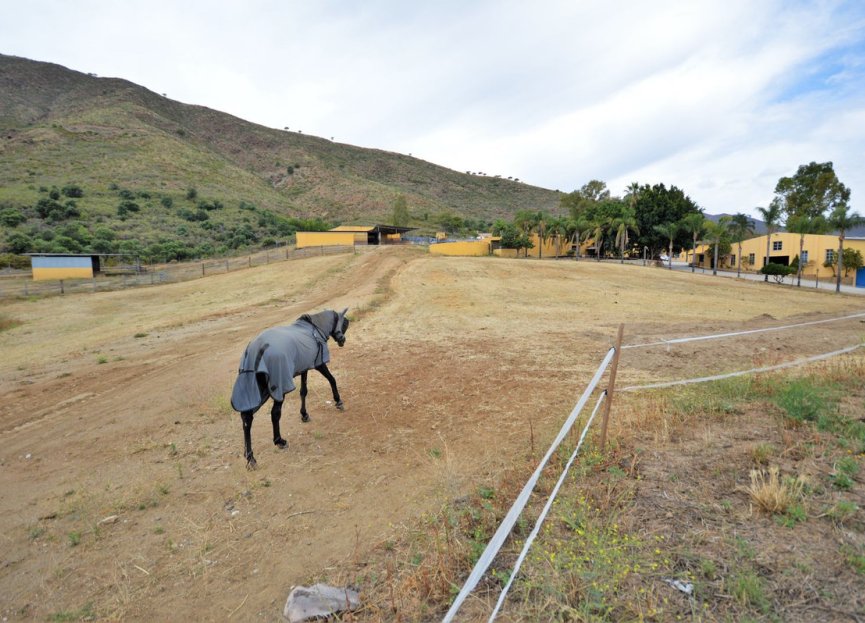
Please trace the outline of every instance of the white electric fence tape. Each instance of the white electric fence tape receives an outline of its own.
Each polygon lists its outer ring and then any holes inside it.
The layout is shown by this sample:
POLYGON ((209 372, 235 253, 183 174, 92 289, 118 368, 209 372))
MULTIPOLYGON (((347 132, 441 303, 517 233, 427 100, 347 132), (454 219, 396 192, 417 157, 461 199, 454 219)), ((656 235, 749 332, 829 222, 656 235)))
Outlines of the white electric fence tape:
POLYGON ((712 376, 674 381, 656 383, 637 386, 629 386, 617 390, 622 392, 662 388, 688 384, 700 383, 721 380, 734 377, 763 372, 771 371, 803 365, 808 363, 827 359, 844 354, 852 352, 864 345, 858 344, 843 349, 804 358, 780 364, 758 368, 712 376))
POLYGON ((865 317, 865 312, 862 312, 846 316, 773 327, 726 333, 670 339, 640 344, 632 344, 622 346, 622 350, 627 349, 647 347, 661 345, 677 344, 705 340, 718 339, 750 334, 783 330, 851 319, 854 318, 865 317))
POLYGON ((615 348, 610 348, 595 374, 566 421, 544 457, 520 493, 478 560, 462 588, 443 619, 443 623, 448 623, 452 620, 467 597, 474 589, 504 543, 524 508, 542 472, 548 461, 570 430, 597 385, 615 353, 615 348))
POLYGON ((584 441, 588 431, 597 412, 607 395, 606 390, 600 396, 584 428, 577 445, 558 480, 538 518, 532 531, 526 541, 509 578, 500 595, 496 605, 487 622, 492 623, 504 602, 506 596, 514 579, 518 573, 521 566, 549 511, 575 460, 584 441))

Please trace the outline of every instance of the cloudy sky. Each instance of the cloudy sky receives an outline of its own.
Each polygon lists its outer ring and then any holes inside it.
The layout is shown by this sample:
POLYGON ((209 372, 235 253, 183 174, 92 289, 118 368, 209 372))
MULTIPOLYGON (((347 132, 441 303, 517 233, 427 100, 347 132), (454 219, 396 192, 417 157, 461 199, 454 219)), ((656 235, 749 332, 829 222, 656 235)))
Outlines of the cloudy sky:
POLYGON ((286 0, 193 1, 173 0, 0 0, 0 51, 104 76, 121 77, 183 102, 208 106, 266 126, 296 130, 341 142, 405 153, 458 170, 514 177, 546 188, 572 191, 592 179, 604 180, 617 195, 631 182, 676 184, 709 213, 753 212, 771 200, 776 180, 810 161, 833 161, 838 176, 852 191, 852 207, 865 215, 865 2, 752 0, 538 0, 534 1, 286 0))

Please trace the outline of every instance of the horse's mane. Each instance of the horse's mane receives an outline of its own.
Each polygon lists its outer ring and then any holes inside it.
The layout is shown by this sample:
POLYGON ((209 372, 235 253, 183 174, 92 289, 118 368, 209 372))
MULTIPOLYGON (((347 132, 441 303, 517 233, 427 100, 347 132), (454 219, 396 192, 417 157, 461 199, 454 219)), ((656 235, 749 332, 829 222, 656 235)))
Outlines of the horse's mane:
POLYGON ((334 327, 334 319, 336 312, 332 310, 325 310, 315 314, 304 314, 298 318, 298 321, 303 321, 314 325, 322 334, 325 338, 329 337, 334 327))

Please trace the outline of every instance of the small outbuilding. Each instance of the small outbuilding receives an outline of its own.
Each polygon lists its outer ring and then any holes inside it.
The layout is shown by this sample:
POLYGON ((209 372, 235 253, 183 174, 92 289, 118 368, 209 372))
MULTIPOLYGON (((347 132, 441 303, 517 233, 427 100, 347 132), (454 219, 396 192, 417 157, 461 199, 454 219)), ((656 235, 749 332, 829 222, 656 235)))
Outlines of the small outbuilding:
POLYGON ((32 276, 34 280, 90 279, 100 272, 100 255, 45 253, 43 254, 30 254, 31 260, 32 276))
POLYGON ((337 227, 325 232, 296 232, 296 248, 312 247, 316 246, 369 245, 398 244, 402 241, 402 235, 416 228, 387 225, 359 226, 354 225, 346 225, 337 227))

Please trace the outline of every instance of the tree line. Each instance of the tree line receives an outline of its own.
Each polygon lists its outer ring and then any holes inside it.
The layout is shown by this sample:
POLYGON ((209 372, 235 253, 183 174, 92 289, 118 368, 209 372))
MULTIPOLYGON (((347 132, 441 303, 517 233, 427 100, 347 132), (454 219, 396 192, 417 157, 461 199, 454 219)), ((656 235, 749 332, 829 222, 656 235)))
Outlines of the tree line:
MULTIPOLYGON (((741 243, 754 235, 754 220, 744 213, 721 217, 716 221, 706 217, 702 208, 676 186, 631 183, 622 197, 613 196, 603 181, 591 180, 579 189, 562 196, 560 201, 561 215, 523 210, 516 213, 512 221, 498 220, 493 225, 493 234, 501 237, 502 247, 526 251, 533 247, 532 233, 542 241, 553 240, 557 249, 565 247, 579 259, 582 244, 591 243, 587 250, 594 259, 617 257, 622 261, 626 258, 664 259, 672 269, 672 256, 686 250, 695 253, 699 245, 708 245, 714 257, 712 273, 716 274, 719 258, 730 254, 733 244, 738 244, 741 259, 741 243)), ((862 266, 861 254, 843 248, 846 232, 865 222, 862 216, 849 210, 850 190, 838 179, 831 162, 811 163, 800 166, 794 175, 780 178, 774 190, 774 197, 768 207, 756 207, 767 228, 767 259, 771 234, 781 230, 800 234, 800 258, 802 253, 805 235, 837 232, 839 240, 838 252, 826 265, 836 272, 836 290, 840 290, 841 274, 848 269, 862 266)), ((766 276, 791 271, 790 267, 768 264, 761 269, 766 276)), ((797 285, 801 284, 802 265, 795 260, 791 265, 797 276, 797 285)))

